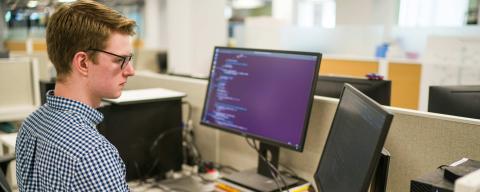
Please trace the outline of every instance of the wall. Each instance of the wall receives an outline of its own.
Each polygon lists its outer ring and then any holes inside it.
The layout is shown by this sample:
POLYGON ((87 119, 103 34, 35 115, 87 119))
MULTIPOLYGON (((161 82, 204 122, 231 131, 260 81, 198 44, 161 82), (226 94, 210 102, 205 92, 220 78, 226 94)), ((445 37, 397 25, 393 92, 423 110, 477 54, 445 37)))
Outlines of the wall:
POLYGON ((168 41, 168 55, 169 71, 174 73, 205 77, 210 73, 208 73, 214 45, 225 46, 227 41, 227 23, 224 14, 226 0, 205 0, 201 1, 191 0, 167 0, 167 21, 168 27, 167 31, 168 41))
POLYGON ((377 25, 381 24, 391 26, 396 23, 397 19, 398 0, 337 0, 336 3, 336 21, 337 25, 377 25))
MULTIPOLYGON (((438 165, 448 164, 465 157, 480 160, 480 138, 480 120, 472 119, 387 107, 395 116, 388 134, 385 147, 389 150, 392 156, 390 164, 387 191, 396 192, 409 191, 410 180, 418 177, 436 169, 438 165)), ((197 143, 206 160, 212 160, 241 169, 252 168, 256 166, 257 155, 248 145, 242 137, 205 127, 198 124, 205 94, 207 81, 161 75, 145 72, 139 72, 129 82, 128 88, 162 87, 187 93, 185 100, 191 102, 194 108, 193 112, 197 143)), ((338 100, 324 97, 315 97, 312 110, 304 153, 299 153, 284 149, 280 150, 280 163, 293 169, 302 177, 313 182, 313 174, 317 166, 336 107, 338 100)))
POLYGON ((168 45, 167 43, 168 39, 167 32, 167 17, 166 13, 167 5, 167 0, 146 0, 144 8, 145 9, 144 13, 145 23, 144 27, 145 31, 145 36, 144 40, 145 44, 145 48, 152 49, 166 49, 168 45))

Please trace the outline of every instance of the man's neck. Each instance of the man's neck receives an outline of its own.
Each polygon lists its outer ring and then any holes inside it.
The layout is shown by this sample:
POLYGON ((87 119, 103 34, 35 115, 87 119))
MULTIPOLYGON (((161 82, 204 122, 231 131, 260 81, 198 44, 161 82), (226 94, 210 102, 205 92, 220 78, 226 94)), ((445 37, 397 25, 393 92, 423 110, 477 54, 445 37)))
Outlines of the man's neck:
POLYGON ((54 95, 77 101, 85 104, 93 108, 97 108, 100 106, 101 98, 97 98, 90 94, 84 85, 81 85, 77 83, 71 83, 71 81, 57 81, 55 87, 54 95))

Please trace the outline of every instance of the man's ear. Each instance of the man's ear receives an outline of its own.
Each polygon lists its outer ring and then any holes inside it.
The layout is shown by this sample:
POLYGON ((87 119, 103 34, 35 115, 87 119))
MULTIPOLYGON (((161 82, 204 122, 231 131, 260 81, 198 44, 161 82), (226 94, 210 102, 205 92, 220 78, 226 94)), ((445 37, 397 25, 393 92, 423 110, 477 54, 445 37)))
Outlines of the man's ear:
POLYGON ((79 71, 77 72, 83 76, 87 76, 88 74, 89 65, 90 59, 89 61, 88 56, 86 52, 80 51, 75 54, 72 61, 72 70, 79 71))

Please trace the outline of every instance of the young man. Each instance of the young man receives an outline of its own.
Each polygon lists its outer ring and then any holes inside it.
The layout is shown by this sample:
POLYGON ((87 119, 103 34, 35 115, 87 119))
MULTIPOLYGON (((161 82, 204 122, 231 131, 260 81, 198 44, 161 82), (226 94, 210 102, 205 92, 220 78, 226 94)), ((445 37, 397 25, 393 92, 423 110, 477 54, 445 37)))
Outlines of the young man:
POLYGON ((104 137, 97 132, 96 125, 102 121, 103 115, 94 108, 99 107, 102 98, 115 98, 119 97, 128 77, 134 75, 134 70, 130 62, 132 55, 131 37, 134 33, 135 22, 126 18, 110 8, 96 2, 83 0, 70 4, 65 4, 59 7, 49 20, 46 38, 49 57, 57 70, 57 79, 55 90, 47 92, 47 102, 25 120, 18 134, 16 146, 17 170, 17 178, 20 191, 129 191, 125 178, 126 171, 125 166, 116 148, 104 137))

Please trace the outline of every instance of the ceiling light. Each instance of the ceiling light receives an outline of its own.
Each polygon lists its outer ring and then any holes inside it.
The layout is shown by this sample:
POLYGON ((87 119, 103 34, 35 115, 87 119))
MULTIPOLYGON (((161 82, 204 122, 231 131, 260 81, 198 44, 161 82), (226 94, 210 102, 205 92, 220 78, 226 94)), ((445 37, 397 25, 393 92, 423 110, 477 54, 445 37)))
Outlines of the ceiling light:
POLYGON ((38 5, 38 1, 34 0, 30 0, 32 1, 28 1, 27 6, 27 7, 32 8, 36 7, 38 5))
POLYGON ((262 0, 232 0, 232 7, 235 9, 251 9, 258 8, 265 5, 265 2, 262 0))

